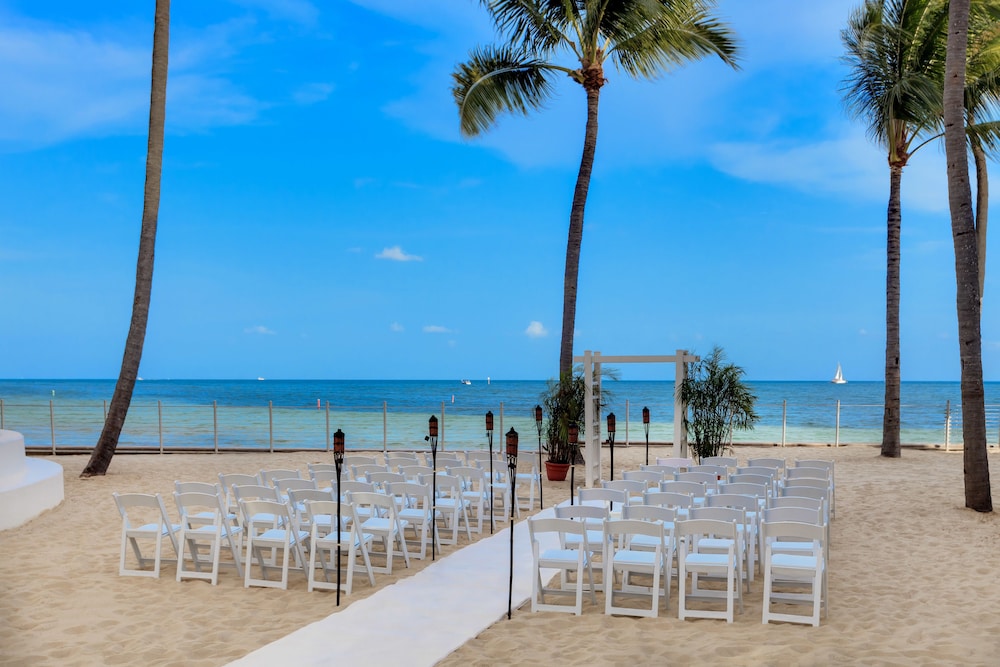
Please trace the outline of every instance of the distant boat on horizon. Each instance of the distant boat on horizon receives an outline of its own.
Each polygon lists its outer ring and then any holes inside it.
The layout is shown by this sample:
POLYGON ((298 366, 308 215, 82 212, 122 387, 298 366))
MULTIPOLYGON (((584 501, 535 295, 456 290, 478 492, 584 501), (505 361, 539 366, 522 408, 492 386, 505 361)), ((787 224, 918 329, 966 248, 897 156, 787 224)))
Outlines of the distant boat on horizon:
POLYGON ((838 361, 836 372, 831 382, 835 384, 846 384, 848 380, 844 379, 841 365, 838 361))
POLYGON ((472 384, 471 380, 466 379, 462 379, 460 382, 465 385, 470 385, 472 384))
POLYGON ((266 379, 263 377, 257 377, 257 380, 259 381, 263 381, 266 379))

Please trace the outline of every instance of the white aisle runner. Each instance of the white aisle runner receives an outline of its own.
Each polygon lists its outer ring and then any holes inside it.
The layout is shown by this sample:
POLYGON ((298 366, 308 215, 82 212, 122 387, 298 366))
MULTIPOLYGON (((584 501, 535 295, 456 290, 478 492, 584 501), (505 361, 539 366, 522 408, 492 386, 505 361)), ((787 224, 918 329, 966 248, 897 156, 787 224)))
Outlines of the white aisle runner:
MULTIPOLYGON (((509 527, 434 562, 413 576, 402 579, 326 618, 304 627, 231 663, 235 667, 294 665, 298 667, 338 664, 432 666, 507 614, 510 552, 509 527)), ((531 597, 532 556, 526 520, 514 527, 514 556, 513 609, 531 597)), ((555 513, 549 508, 534 516, 551 517, 555 513)), ((327 595, 333 601, 335 592, 315 592, 311 595, 327 595)))

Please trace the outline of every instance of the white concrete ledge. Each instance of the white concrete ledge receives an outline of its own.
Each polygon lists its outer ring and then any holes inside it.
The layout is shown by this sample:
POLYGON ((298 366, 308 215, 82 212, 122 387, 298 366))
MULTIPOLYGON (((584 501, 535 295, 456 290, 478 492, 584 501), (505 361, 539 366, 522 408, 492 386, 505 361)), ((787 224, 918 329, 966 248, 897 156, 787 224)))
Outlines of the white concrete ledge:
POLYGON ((23 437, 20 433, 0 429, 0 531, 20 526, 43 512, 60 504, 64 497, 63 467, 53 462, 26 458, 23 437))

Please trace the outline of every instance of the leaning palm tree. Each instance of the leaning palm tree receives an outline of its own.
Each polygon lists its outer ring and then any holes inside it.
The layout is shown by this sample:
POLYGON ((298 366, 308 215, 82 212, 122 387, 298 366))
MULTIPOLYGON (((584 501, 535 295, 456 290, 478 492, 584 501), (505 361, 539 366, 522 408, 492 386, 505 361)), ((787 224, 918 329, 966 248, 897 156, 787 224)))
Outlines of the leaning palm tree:
POLYGON ((605 64, 610 60, 618 70, 634 78, 654 78, 675 65, 715 55, 734 68, 737 49, 731 30, 710 15, 715 0, 481 0, 506 43, 473 49, 467 62, 458 65, 454 74, 453 94, 458 107, 462 135, 475 136, 489 129, 503 112, 525 113, 540 109, 554 90, 556 77, 564 75, 583 87, 586 96, 587 112, 582 155, 571 208, 565 266, 562 328, 559 364, 560 378, 571 378, 578 275, 585 209, 597 142, 600 90, 605 84, 605 64), (556 62, 562 56, 571 64, 556 62))
POLYGON ((944 0, 866 0, 850 17, 841 37, 847 51, 845 60, 852 70, 843 88, 847 105, 853 114, 865 120, 869 137, 887 151, 890 185, 887 219, 886 321, 885 390, 881 455, 889 457, 900 457, 900 333, 899 329, 901 208, 900 195, 902 172, 912 155, 934 137, 940 127, 948 5, 944 0))
POLYGON ((151 95, 144 197, 132 314, 120 371, 101 435, 81 476, 86 477, 105 474, 114 455, 130 404, 140 364, 150 306, 155 244, 159 205, 165 118, 166 92, 168 60, 170 0, 156 0, 155 7, 151 81, 151 95))
POLYGON ((949 200, 955 253, 957 288, 956 301, 959 331, 963 420, 964 479, 966 506, 981 512, 992 512, 992 505, 987 454, 981 338, 981 303, 979 285, 978 242, 976 234, 966 149, 966 67, 970 17, 970 0, 951 0, 943 97, 949 200))

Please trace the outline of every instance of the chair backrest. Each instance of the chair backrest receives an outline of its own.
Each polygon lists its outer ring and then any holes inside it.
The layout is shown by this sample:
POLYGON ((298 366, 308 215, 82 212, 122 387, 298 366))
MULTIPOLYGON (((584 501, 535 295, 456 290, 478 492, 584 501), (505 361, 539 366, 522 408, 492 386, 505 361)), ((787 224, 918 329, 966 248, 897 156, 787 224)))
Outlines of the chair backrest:
POLYGON ((746 523, 746 513, 744 509, 733 507, 694 507, 689 510, 689 519, 707 519, 725 522, 735 522, 741 526, 746 523))
POLYGON ((467 491, 474 491, 485 492, 488 487, 488 472, 477 466, 467 465, 446 468, 448 473, 458 477, 467 491))
POLYGON ((557 505, 554 509, 554 513, 557 518, 564 519, 580 519, 586 522, 601 521, 608 518, 609 513, 606 507, 590 505, 557 505))
POLYGON ((789 506, 785 507, 775 507, 764 510, 762 518, 764 522, 796 522, 822 525, 823 521, 822 511, 818 508, 810 508, 798 506, 789 506))
POLYGON ((701 464, 706 465, 711 465, 724 466, 728 468, 736 468, 738 465, 738 461, 736 457, 715 456, 711 457, 705 457, 701 459, 701 464))
POLYGON ((404 482, 408 480, 404 474, 396 472, 377 472, 373 471, 366 474, 366 478, 368 482, 375 484, 376 488, 386 491, 388 484, 393 483, 404 482))
POLYGON ((330 490, 307 489, 290 489, 288 493, 289 503, 296 509, 304 509, 306 503, 314 501, 335 501, 334 496, 330 490))
POLYGON ((665 481, 660 483, 660 491, 665 491, 689 494, 697 498, 701 498, 707 495, 707 486, 703 482, 689 481, 665 481))
POLYGON ((758 498, 766 499, 771 495, 770 491, 771 485, 757 484, 746 482, 732 482, 726 483, 724 482, 719 484, 719 493, 724 494, 731 494, 752 496, 758 498))
MULTIPOLYGON (((377 491, 375 484, 368 482, 364 482, 356 480, 341 480, 340 494, 364 492, 371 493, 376 493, 377 491)), ((334 494, 336 494, 336 490, 333 490, 334 494)))
POLYGON ((336 463, 307 463, 307 467, 310 473, 311 477, 317 472, 336 472, 336 463))
POLYGON ((259 483, 263 485, 273 485, 275 480, 293 478, 300 479, 302 476, 299 470, 287 469, 272 469, 268 470, 261 470, 258 475, 259 483))
POLYGON ((174 496, 180 517, 181 526, 193 527, 206 524, 205 513, 212 513, 212 523, 219 529, 223 526, 226 513, 222 505, 222 500, 218 494, 191 492, 179 493, 175 491, 174 496), (195 515, 199 515, 196 522, 192 522, 191 518, 195 515))
POLYGON ((793 478, 784 480, 783 487, 787 489, 802 487, 810 487, 822 489, 831 489, 831 482, 828 478, 824 479, 821 479, 809 477, 804 477, 802 478, 793 478))
POLYGON ((830 495, 829 488, 823 488, 805 485, 785 486, 781 489, 781 496, 796 496, 819 499, 824 501, 829 505, 830 495))
POLYGON ((635 480, 643 482, 647 488, 658 488, 659 482, 664 480, 664 473, 658 471, 648 470, 623 471, 623 478, 626 480, 635 480))
POLYGON ((831 477, 829 470, 825 468, 803 467, 794 467, 786 470, 784 477, 786 480, 791 479, 812 478, 825 480, 829 481, 831 477))
POLYGON ((352 479, 364 481, 367 481, 368 474, 374 472, 389 472, 388 466, 385 465, 372 463, 373 464, 363 464, 350 466, 352 479))
POLYGON ((760 508, 758 497, 740 494, 722 493, 712 495, 706 496, 706 506, 711 507, 726 507, 742 509, 747 512, 758 512, 760 508))
POLYGON ((369 455, 352 454, 350 455, 345 455, 343 462, 344 470, 349 470, 352 466, 361 465, 374 465, 378 463, 376 457, 369 455))
POLYGON ((121 495, 114 491, 113 496, 122 519, 123 535, 126 530, 138 529, 151 524, 158 524, 157 530, 168 535, 176 552, 178 545, 173 525, 169 520, 162 497, 158 494, 125 493, 121 495), (129 510, 134 510, 130 516, 129 510))
MULTIPOLYGON (((676 520, 676 510, 671 507, 652 505, 633 505, 624 506, 622 515, 623 519, 650 521, 660 521, 666 523, 671 524, 676 520)), ((672 534, 672 524, 669 528, 672 534)))
POLYGON ((197 492, 218 495, 221 493, 219 485, 215 483, 199 482, 185 482, 175 481, 175 491, 179 493, 197 492))
POLYGON ((823 498, 817 498, 789 495, 791 496, 779 496, 768 498, 767 503, 767 508, 796 507, 801 507, 820 511, 825 519, 825 504, 823 498))
POLYGON ((670 457, 664 458, 656 457, 656 465, 660 465, 671 466, 677 468, 687 469, 694 465, 692 458, 684 458, 670 457))
POLYGON ((773 468, 780 471, 786 469, 786 464, 785 459, 777 458, 762 457, 748 459, 747 464, 748 467, 758 467, 773 468))
POLYGON ((277 528, 282 524, 288 528, 293 525, 288 506, 284 502, 262 499, 254 500, 241 500, 241 506, 245 517, 258 517, 254 522, 247 521, 248 530, 266 529, 267 527, 259 518, 264 515, 272 516, 271 528, 277 528))
POLYGON ((764 521, 761 525, 761 535, 764 543, 769 544, 776 540, 788 539, 813 541, 814 547, 814 554, 818 559, 823 557, 823 542, 825 538, 825 530, 823 526, 809 523, 800 522, 778 521, 772 522, 764 521))
POLYGON ((741 467, 737 467, 734 474, 749 474, 766 476, 772 479, 777 478, 780 474, 778 469, 770 466, 745 466, 741 467))
POLYGON ((686 509, 694 506, 694 498, 690 493, 655 491, 650 490, 645 493, 644 498, 644 504, 646 505, 686 509))
MULTIPOLYGON (((436 486, 437 494, 453 498, 459 498, 462 493, 462 484, 459 477, 442 472, 438 472, 436 486)), ((425 483, 431 486, 432 480, 428 478, 425 483)))
POLYGON ((233 489, 236 500, 240 503, 251 500, 262 499, 281 503, 282 499, 278 490, 271 486, 263 486, 259 485, 248 485, 234 486, 233 489))
MULTIPOLYGON (((487 450, 466 450, 465 455, 467 464, 471 464, 474 462, 480 462, 488 468, 490 460, 490 452, 487 450)), ((496 455, 499 449, 494 454, 494 460, 498 460, 496 455)))
POLYGON ((310 489, 315 490, 317 487, 314 479, 290 478, 274 479, 274 486, 282 494, 287 497, 290 490, 305 490, 310 489))
POLYGON ((722 479, 726 479, 729 473, 729 469, 727 466, 710 464, 700 464, 691 467, 688 472, 705 473, 709 474, 715 477, 716 480, 722 479))
POLYGON ((431 510, 431 500, 432 490, 429 485, 406 481, 400 482, 392 482, 388 484, 387 493, 392 496, 406 499, 406 507, 413 509, 419 509, 429 513, 431 510))
POLYGON ((577 497, 580 505, 590 504, 604 508, 609 512, 615 510, 615 503, 619 507, 629 503, 629 496, 624 490, 607 488, 598 488, 580 488, 577 493, 577 497))
POLYGON ((745 473, 730 474, 728 482, 731 483, 745 483, 761 485, 768 487, 773 484, 773 477, 766 475, 751 474, 745 473))
POLYGON ((396 520, 396 505, 392 496, 383 493, 359 491, 350 493, 349 499, 353 509, 356 522, 361 516, 381 517, 396 520))
POLYGON ((730 553, 735 553, 735 544, 739 534, 737 521, 724 521, 712 519, 689 519, 675 522, 674 530, 675 536, 685 553, 697 552, 701 538, 706 537, 724 538, 734 541, 730 553))
POLYGON ((630 497, 640 497, 644 494, 648 487, 646 481, 622 479, 620 480, 614 480, 602 481, 603 488, 608 489, 612 489, 624 491, 630 497))
POLYGON ((408 481, 417 482, 421 476, 433 474, 433 468, 429 466, 419 465, 400 466, 399 471, 405 476, 408 481))
POLYGON ((234 473, 226 474, 220 473, 219 478, 225 497, 226 505, 232 510, 237 510, 238 502, 233 494, 233 487, 238 486, 259 485, 259 480, 257 475, 234 473))
POLYGON ((707 490, 716 491, 719 479, 715 473, 697 472, 692 472, 681 472, 676 475, 676 482, 696 482, 704 484, 707 490))
MULTIPOLYGON (((641 535, 659 540, 656 548, 663 553, 668 553, 666 536, 669 532, 672 536, 673 530, 672 524, 668 527, 661 521, 650 521, 638 519, 609 519, 604 522, 604 542, 610 545, 620 544, 625 548, 630 547, 633 536, 641 535)), ((663 508, 645 508, 649 509, 665 509, 663 508)))
POLYGON ((565 545, 565 535, 577 535, 579 539, 585 546, 587 543, 587 528, 583 522, 565 518, 548 518, 528 517, 529 538, 532 543, 536 542, 536 535, 543 533, 558 533, 561 545, 565 545))
POLYGON ((681 472, 681 468, 674 466, 647 464, 640 464, 640 470, 658 472, 664 475, 664 480, 674 480, 677 473, 681 472))
POLYGON ((399 452, 394 452, 385 456, 385 462, 391 471, 398 472, 401 467, 405 466, 418 465, 420 461, 415 453, 399 452))
MULTIPOLYGON (((332 490, 336 486, 337 480, 337 475, 335 471, 318 470, 312 473, 313 481, 318 489, 327 489, 332 490)), ((345 476, 342 470, 342 478, 345 476)))
POLYGON ((795 459, 795 467, 802 467, 823 468, 829 470, 832 477, 833 475, 835 465, 833 461, 810 459, 795 459))

